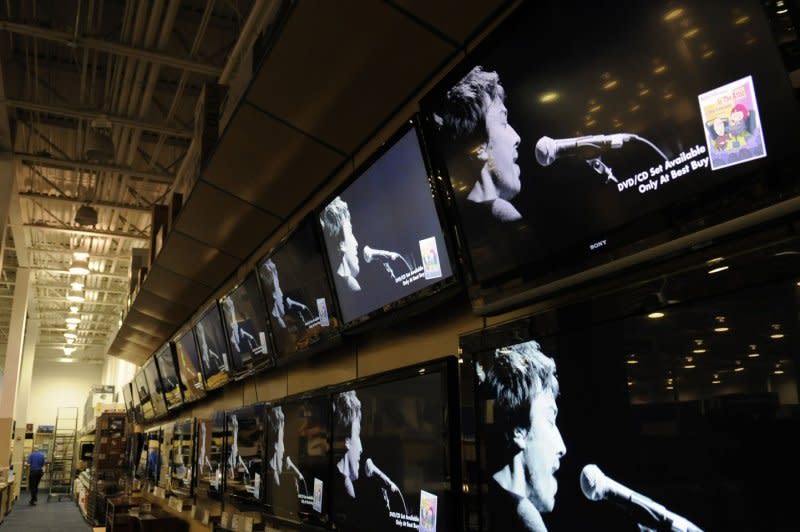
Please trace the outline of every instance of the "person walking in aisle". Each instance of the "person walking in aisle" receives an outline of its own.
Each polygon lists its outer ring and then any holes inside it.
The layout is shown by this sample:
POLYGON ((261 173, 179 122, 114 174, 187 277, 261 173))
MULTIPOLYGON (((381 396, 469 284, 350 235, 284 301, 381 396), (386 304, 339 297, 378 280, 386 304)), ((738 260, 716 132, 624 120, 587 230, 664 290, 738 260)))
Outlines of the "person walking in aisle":
POLYGON ((38 446, 34 446, 32 453, 28 456, 29 472, 30 505, 36 505, 37 501, 39 483, 44 473, 44 467, 46 463, 46 456, 39 450, 38 446))

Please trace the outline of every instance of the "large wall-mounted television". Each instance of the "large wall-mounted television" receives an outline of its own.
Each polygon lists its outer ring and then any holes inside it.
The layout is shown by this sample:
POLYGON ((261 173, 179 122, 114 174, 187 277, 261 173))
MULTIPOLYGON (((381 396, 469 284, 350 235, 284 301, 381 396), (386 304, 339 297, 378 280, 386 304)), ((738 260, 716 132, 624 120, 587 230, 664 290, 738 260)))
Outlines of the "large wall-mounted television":
POLYGON ((183 397, 176 365, 176 359, 172 344, 168 342, 156 353, 155 358, 157 365, 162 389, 164 394, 167 410, 172 410, 183 404, 183 397))
POLYGON ((150 357, 145 363, 142 370, 144 374, 150 394, 150 401, 152 405, 153 413, 154 417, 159 418, 167 413, 166 402, 161 382, 157 365, 154 357, 150 357))
POLYGON ((174 345, 184 402, 189 403, 205 397, 205 389, 199 352, 193 331, 189 328, 175 337, 174 345))
POLYGON ((141 418, 143 422, 153 420, 155 417, 151 396, 145 374, 144 369, 140 369, 134 376, 134 386, 139 399, 142 414, 141 418))
POLYGON ((136 384, 135 377, 129 384, 131 391, 131 402, 133 409, 133 422, 139 424, 144 423, 144 418, 142 406, 140 399, 139 391, 136 384))
POLYGON ((215 300, 205 309, 195 324, 193 328, 201 365, 204 377, 206 390, 212 390, 220 387, 230 381, 232 372, 226 339, 219 307, 215 300))
POLYGON ((459 238, 467 257, 474 309, 482 314, 496 313, 575 284, 676 253, 797 209, 797 103, 765 12, 780 26, 780 12, 753 0, 722 2, 625 1, 610 9, 602 3, 567 2, 522 4, 422 101, 427 124, 435 134, 434 163, 449 179, 459 238))
POLYGON ((224 460, 223 456, 225 440, 225 413, 221 411, 208 416, 197 417, 196 458, 196 470, 195 474, 197 485, 197 493, 209 498, 220 499, 222 495, 224 472, 224 460))
POLYGON ((274 360, 270 351, 270 342, 264 303, 258 284, 255 272, 250 272, 241 283, 220 299, 220 305, 224 321, 226 334, 230 348, 230 358, 236 376, 241 376, 260 368, 273 364, 274 360))
POLYGON ((265 426, 265 403, 258 403, 232 410, 226 411, 226 425, 225 450, 223 454, 223 461, 225 465, 225 490, 226 498, 236 503, 247 505, 259 504, 263 497, 265 426))
POLYGON ((330 449, 330 396, 326 394, 293 397, 285 399, 278 404, 272 404, 267 408, 266 469, 266 506, 270 514, 284 520, 324 526, 328 523, 331 488, 330 475, 331 458, 330 449))
POLYGON ((193 490, 195 454, 194 434, 195 422, 193 417, 174 422, 172 433, 172 438, 170 443, 168 459, 169 475, 169 482, 168 486, 169 492, 179 497, 187 498, 193 496, 193 490))
POLYGON ((327 344, 327 340, 337 337, 340 323, 332 295, 313 215, 303 220, 294 232, 257 264, 258 272, 266 302, 277 355, 283 357, 327 344))
POLYGON ((435 192, 426 163, 418 129, 414 124, 408 124, 397 133, 375 157, 355 173, 354 178, 336 193, 317 213, 344 326, 352 327, 378 314, 440 292, 455 281, 450 254, 443 230, 435 192))
POLYGON ((461 492, 459 426, 457 402, 457 361, 454 356, 444 359, 387 373, 345 386, 332 395, 332 419, 333 463, 331 485, 332 516, 337 528, 355 531, 399 531, 409 528, 428 531, 450 531, 461 530, 459 497, 461 492))
POLYGON ((171 479, 171 470, 169 466, 171 446, 172 444, 174 424, 168 423, 161 426, 158 475, 158 487, 168 491, 171 479))
POLYGON ((150 486, 154 486, 158 483, 161 463, 160 453, 162 437, 161 427, 156 427, 145 431, 141 449, 137 466, 134 477, 142 483, 150 486))

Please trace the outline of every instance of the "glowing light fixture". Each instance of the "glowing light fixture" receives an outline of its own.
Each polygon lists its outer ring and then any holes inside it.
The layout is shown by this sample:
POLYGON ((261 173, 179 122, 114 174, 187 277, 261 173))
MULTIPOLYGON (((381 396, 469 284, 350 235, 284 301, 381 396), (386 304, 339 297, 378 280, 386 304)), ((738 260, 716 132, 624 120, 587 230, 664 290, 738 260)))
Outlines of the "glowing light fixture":
POLYGON ((66 332, 65 331, 64 336, 68 341, 70 344, 69 339, 72 339, 73 341, 77 338, 77 334, 73 332, 66 332))
POLYGON ((74 347, 68 346, 64 346, 63 349, 65 356, 69 356, 77 349, 74 347))
POLYGON ((69 269, 69 273, 73 275, 85 275, 89 274, 89 263, 88 254, 84 253, 75 253, 72 263, 69 269))
POLYGON ((538 101, 541 103, 551 103, 557 101, 559 98, 559 93, 550 91, 552 92, 547 92, 540 95, 538 101))
POLYGON ((784 338, 784 334, 781 331, 781 325, 779 324, 772 324, 771 327, 773 332, 770 334, 770 338, 773 339, 780 339, 784 338))
POLYGON ((73 358, 67 357, 63 357, 58 359, 58 361, 62 363, 73 363, 75 360, 73 358))
POLYGON ((85 286, 83 282, 78 281, 74 281, 70 283, 70 287, 74 290, 78 291, 82 290, 85 286))
POLYGON ((719 375, 715 373, 716 374, 713 374, 712 384, 720 384, 721 382, 720 378, 719 380, 719 375))
POLYGON ((729 328, 726 324, 726 316, 715 316, 715 323, 716 325, 713 330, 714 332, 721 333, 728 332, 729 328))
POLYGON ((75 290, 69 290, 67 296, 67 300, 71 302, 79 303, 85 301, 85 297, 83 291, 75 290))
POLYGON ((656 311, 648 314, 647 317, 650 319, 659 319, 665 317, 665 312, 656 311))
POLYGON ((77 324, 75 323, 67 323, 66 326, 68 330, 73 331, 77 330, 77 324))
POLYGON ((69 308, 70 313, 77 313, 79 310, 79 306, 77 305, 70 305, 69 308))
POLYGON ((729 265, 724 265, 716 267, 708 271, 708 274, 711 275, 725 271, 729 269, 729 265))
POLYGON ((66 321, 67 324, 77 324, 81 322, 81 318, 80 317, 76 317, 70 316, 71 317, 67 317, 65 321, 66 321))
POLYGON ((667 22, 674 20, 678 18, 683 14, 684 10, 681 8, 677 8, 668 12, 664 15, 663 20, 667 22))

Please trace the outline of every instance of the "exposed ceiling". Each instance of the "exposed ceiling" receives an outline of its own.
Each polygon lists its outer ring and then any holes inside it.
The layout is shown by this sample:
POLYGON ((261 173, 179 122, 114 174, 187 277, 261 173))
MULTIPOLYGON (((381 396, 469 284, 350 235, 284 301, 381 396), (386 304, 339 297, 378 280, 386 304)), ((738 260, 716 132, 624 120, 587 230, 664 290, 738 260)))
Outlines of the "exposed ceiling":
POLYGON ((0 6, 0 92, 0 149, 14 153, 10 207, 0 272, 0 358, 8 339, 17 268, 28 267, 33 272, 29 314, 41 326, 36 357, 57 360, 65 346, 74 345, 76 360, 99 362, 108 351, 140 364, 256 249, 344 165, 349 165, 375 134, 470 45, 481 30, 514 3, 502 0, 484 1, 361 0, 344 2, 272 0, 36 0, 8 0, 0 6), (129 286, 131 248, 149 246, 153 204, 164 204, 187 184, 175 181, 195 132, 194 112, 204 82, 230 83, 236 69, 247 67, 246 50, 252 49, 256 35, 261 64, 167 242, 130 314, 122 322, 129 286), (108 120, 115 149, 111 161, 89 160, 86 151, 93 143, 92 120, 108 120), (84 281, 87 291, 77 313, 71 313, 66 297, 71 281, 84 281), (90 253, 89 275, 78 278, 68 272, 75 251, 90 253), (208 211, 222 199, 227 202, 221 212, 238 213, 233 221, 208 227, 208 211), (95 208, 99 217, 95 225, 79 226, 74 217, 83 204, 95 208), (74 344, 68 344, 66 317, 80 316, 74 344), (231 228, 259 227, 242 242, 231 228))

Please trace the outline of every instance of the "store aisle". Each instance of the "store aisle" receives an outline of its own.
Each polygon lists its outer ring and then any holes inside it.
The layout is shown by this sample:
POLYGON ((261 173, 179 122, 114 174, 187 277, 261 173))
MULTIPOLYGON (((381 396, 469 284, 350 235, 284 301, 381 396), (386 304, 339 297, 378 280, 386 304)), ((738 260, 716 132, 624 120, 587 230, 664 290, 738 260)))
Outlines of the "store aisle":
POLYGON ((29 506, 26 494, 23 494, 14 506, 11 512, 0 525, 0 532, 86 532, 92 530, 82 517, 79 509, 74 501, 68 500, 46 502, 47 496, 45 492, 40 498, 40 502, 35 506, 29 506))

